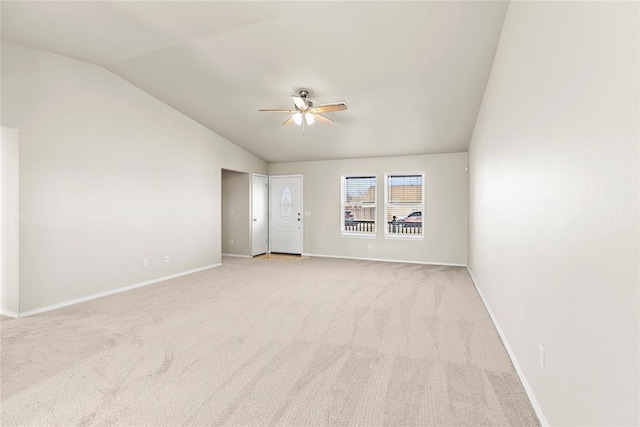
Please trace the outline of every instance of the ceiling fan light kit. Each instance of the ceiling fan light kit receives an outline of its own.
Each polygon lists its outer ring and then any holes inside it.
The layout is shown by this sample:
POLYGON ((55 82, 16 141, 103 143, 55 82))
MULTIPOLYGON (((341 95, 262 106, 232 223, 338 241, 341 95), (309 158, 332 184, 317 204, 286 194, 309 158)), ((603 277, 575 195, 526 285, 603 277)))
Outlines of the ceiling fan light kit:
POLYGON ((323 113, 334 112, 348 109, 347 105, 344 101, 322 104, 315 108, 313 102, 307 99, 309 95, 309 91, 305 89, 300 89, 297 95, 292 95, 293 104, 295 109, 291 110, 283 109, 260 109, 259 112, 275 112, 291 114, 291 117, 284 122, 283 126, 289 125, 293 123, 303 127, 303 135, 305 125, 309 126, 313 124, 317 121, 323 123, 330 123, 334 120, 322 114, 323 113))
POLYGON ((306 121, 307 125, 312 125, 315 121, 314 115, 312 113, 308 112, 306 112, 304 116, 306 121))

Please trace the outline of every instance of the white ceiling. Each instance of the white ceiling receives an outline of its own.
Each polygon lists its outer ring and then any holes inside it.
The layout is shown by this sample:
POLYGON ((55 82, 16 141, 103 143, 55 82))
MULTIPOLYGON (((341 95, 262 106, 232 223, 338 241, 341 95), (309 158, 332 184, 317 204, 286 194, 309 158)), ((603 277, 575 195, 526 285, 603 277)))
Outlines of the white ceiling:
POLYGON ((320 2, 306 1, 282 2, 130 1, 116 2, 2 1, 1 38, 101 65, 228 139, 269 162, 293 161, 454 152, 466 152, 490 70, 508 5, 507 1, 320 2), (349 110, 327 114, 336 121, 332 124, 313 124, 303 137, 300 126, 280 126, 288 116, 256 111, 260 108, 292 108, 291 97, 300 88, 310 89, 310 98, 316 105, 333 101, 347 101, 349 110))

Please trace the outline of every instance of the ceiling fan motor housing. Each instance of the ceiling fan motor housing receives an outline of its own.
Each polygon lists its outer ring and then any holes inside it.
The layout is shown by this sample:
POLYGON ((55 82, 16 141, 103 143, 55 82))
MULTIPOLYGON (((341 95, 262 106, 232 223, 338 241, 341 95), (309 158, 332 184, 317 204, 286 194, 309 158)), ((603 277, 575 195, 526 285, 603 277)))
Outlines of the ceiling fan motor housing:
MULTIPOLYGON (((309 96, 309 91, 305 89, 300 89, 298 93, 299 93, 300 99, 301 97, 303 101, 306 106, 305 110, 311 108, 314 104, 306 98, 309 96)), ((300 110, 301 109, 296 106, 296 109, 300 110)))
POLYGON ((309 91, 305 89, 300 89, 299 92, 300 97, 304 99, 309 95, 309 91))

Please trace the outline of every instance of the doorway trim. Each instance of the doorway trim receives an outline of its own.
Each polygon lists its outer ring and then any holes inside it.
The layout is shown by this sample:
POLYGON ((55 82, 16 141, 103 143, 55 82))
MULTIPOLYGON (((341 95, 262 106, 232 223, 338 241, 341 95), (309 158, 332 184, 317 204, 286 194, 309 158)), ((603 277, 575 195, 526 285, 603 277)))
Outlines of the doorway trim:
POLYGON ((251 173, 251 201, 250 205, 251 217, 250 231, 251 247, 250 256, 255 256, 270 252, 269 227, 269 199, 270 195, 269 190, 269 175, 258 173, 251 173), (264 244, 264 251, 257 249, 254 240, 254 223, 261 218, 257 218, 257 214, 254 210, 255 206, 255 195, 254 178, 264 178, 267 189, 266 194, 266 211, 262 217, 262 219, 266 221, 266 240, 264 244))
POLYGON ((19 130, 2 126, 0 137, 0 314, 12 317, 20 317, 20 286, 19 237, 19 130))

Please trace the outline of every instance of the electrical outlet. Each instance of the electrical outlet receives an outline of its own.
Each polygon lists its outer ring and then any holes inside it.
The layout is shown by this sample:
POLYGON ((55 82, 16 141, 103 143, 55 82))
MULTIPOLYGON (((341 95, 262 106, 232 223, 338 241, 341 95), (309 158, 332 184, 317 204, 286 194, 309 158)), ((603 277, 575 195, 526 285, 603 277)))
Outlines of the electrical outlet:
POLYGON ((234 245, 235 244, 235 240, 233 239, 231 239, 230 242, 231 245, 234 245))
POLYGON ((144 267, 148 267, 149 263, 148 258, 143 258, 142 262, 142 266, 144 267))
POLYGON ((167 263, 169 262, 169 255, 165 255, 164 258, 164 262, 167 263))
POLYGON ((372 249, 372 245, 373 244, 369 243, 367 249, 370 249, 368 250, 372 249))
POLYGON ((538 347, 538 364, 540 368, 544 368, 545 366, 545 351, 543 346, 539 344, 538 347))

